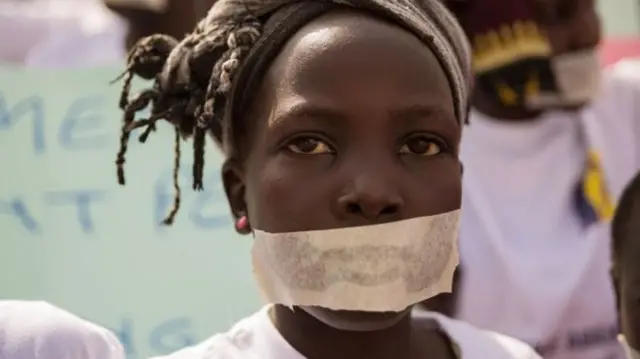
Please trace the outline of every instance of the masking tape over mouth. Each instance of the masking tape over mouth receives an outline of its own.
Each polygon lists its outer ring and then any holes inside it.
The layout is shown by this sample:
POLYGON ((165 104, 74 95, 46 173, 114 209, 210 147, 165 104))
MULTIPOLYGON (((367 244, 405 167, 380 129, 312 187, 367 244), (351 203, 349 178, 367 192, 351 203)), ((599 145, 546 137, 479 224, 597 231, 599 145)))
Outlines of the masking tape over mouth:
POLYGON ((401 311, 409 306, 438 294, 452 291, 453 271, 459 262, 457 242, 460 211, 456 210, 441 214, 376 225, 325 230, 282 233, 272 233, 256 230, 252 251, 253 274, 267 302, 290 306, 317 306, 335 310, 369 311, 374 312, 401 311))

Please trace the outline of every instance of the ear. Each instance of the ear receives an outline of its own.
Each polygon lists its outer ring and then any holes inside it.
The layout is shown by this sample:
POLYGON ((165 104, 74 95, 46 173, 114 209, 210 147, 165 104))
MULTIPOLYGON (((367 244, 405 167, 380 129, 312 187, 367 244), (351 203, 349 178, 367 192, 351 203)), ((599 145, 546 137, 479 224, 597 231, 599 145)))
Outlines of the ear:
POLYGON ((244 178, 244 172, 240 163, 235 160, 226 159, 222 167, 222 181, 226 196, 233 216, 236 221, 241 217, 247 215, 247 207, 245 199, 246 188, 244 178))

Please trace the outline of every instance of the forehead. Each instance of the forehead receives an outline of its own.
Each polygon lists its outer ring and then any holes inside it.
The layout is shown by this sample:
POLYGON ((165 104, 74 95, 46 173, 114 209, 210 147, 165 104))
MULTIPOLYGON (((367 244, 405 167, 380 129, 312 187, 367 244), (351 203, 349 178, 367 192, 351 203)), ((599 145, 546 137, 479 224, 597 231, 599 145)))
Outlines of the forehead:
POLYGON ((278 98, 302 96, 309 99, 341 105, 369 102, 382 99, 388 104, 402 99, 433 106, 435 111, 442 112, 455 121, 453 99, 446 75, 433 52, 412 33, 396 25, 362 13, 343 11, 329 14, 317 19, 304 27, 292 37, 271 66, 266 79, 276 87, 274 94, 278 98))

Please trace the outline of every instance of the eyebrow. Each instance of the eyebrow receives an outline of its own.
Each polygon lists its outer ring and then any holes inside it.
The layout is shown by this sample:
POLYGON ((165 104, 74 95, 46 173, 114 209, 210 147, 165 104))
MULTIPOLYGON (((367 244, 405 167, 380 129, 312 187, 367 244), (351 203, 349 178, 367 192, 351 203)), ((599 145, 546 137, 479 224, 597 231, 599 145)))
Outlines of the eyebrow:
MULTIPOLYGON (((328 107, 318 106, 304 102, 300 102, 294 104, 281 113, 277 114, 270 123, 270 126, 277 126, 288 119, 301 119, 318 120, 331 126, 336 127, 343 125, 346 121, 346 117, 341 111, 328 107)), ((457 120, 451 111, 447 111, 442 105, 422 104, 413 104, 403 107, 389 110, 388 114, 392 119, 409 123, 426 119, 443 119, 457 125, 457 120)))
POLYGON ((284 111, 276 115, 270 122, 269 126, 277 126, 289 119, 301 119, 318 120, 332 126, 337 126, 344 123, 346 119, 344 114, 342 114, 339 110, 321 106, 310 104, 306 102, 298 102, 289 107, 284 111))

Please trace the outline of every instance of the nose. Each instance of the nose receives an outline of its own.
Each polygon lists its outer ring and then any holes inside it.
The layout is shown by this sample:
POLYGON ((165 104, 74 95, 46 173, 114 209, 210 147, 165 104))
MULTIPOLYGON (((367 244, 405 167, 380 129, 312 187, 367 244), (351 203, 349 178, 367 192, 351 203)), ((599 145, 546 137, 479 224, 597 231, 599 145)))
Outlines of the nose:
POLYGON ((338 205, 341 216, 351 222, 366 224, 378 223, 382 223, 401 219, 401 211, 404 201, 397 188, 383 179, 384 175, 373 176, 372 174, 365 176, 361 176, 354 181, 350 189, 338 199, 338 205))

